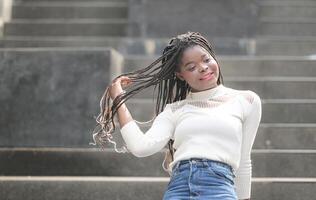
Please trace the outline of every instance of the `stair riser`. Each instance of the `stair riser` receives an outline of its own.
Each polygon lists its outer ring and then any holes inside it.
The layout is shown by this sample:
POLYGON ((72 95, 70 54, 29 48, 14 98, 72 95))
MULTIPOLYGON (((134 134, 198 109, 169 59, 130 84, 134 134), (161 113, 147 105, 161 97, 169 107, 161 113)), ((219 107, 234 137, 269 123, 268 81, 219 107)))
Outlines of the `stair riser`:
MULTIPOLYGON (((239 90, 251 90, 255 92, 263 99, 316 99, 316 81, 303 81, 299 82, 293 81, 272 81, 268 80, 264 81, 232 81, 226 80, 224 75, 224 86, 229 87, 239 90)), ((141 98, 152 99, 154 94, 156 98, 157 92, 154 92, 154 88, 153 86, 149 88, 134 96, 134 97, 139 99, 141 98)))
POLYGON ((314 40, 310 40, 294 41, 296 40, 290 41, 284 41, 272 40, 270 41, 258 41, 256 47, 255 54, 258 55, 273 55, 271 56, 278 55, 291 55, 295 56, 306 55, 316 55, 316 41, 314 40))
MULTIPOLYGON (((57 3, 64 2, 88 2, 85 0, 15 0, 14 3, 17 4, 22 3, 20 4, 27 3, 33 3, 42 2, 40 3, 47 2, 59 2, 57 3)), ((127 0, 90 0, 88 1, 93 3, 96 2, 123 2, 125 3, 129 1, 127 0)))
MULTIPOLYGON (((256 149, 315 149, 316 137, 316 127, 268 127, 260 126, 259 128, 253 148, 256 149)), ((25 132, 22 132, 13 134, 9 137, 5 134, 0 135, 0 147, 9 147, 13 145, 16 147, 41 147, 45 146, 50 147, 90 147, 88 141, 92 141, 92 133, 88 134, 82 135, 83 140, 78 141, 64 138, 62 141, 53 135, 46 138, 41 133, 37 133, 29 134, 25 132), (37 139, 41 137, 43 138, 41 140, 37 139)), ((116 141, 119 147, 124 144, 123 140, 119 131, 119 125, 114 134, 114 141, 116 141)), ((142 126, 143 132, 147 131, 151 124, 150 123, 146 126, 142 126)), ((108 147, 113 148, 113 144, 109 144, 108 147)))
MULTIPOLYGON (((138 158, 129 153, 121 154, 110 152, 84 151, 84 149, 81 151, 39 151, 34 150, 24 151, 0 151, 0 159, 2 164, 0 168, 1 175, 10 176, 169 176, 163 169, 161 165, 164 158, 164 153, 158 153, 148 157, 138 158)), ((314 167, 316 163, 316 153, 260 153, 252 152, 253 173, 253 177, 316 177, 314 167)))
MULTIPOLYGON (((95 39, 83 38, 76 40, 61 40, 57 37, 56 40, 47 40, 39 38, 36 40, 29 40, 26 38, 21 40, 7 39, 0 41, 0 46, 3 47, 67 47, 71 46, 75 47, 86 46, 90 47, 99 46, 110 46, 118 50, 123 54, 136 55, 157 55, 161 54, 163 49, 167 44, 166 42, 156 42, 152 45, 148 45, 146 41, 133 40, 121 41, 116 40, 112 40, 108 38, 102 39, 95 39)), ((245 46, 237 44, 238 42, 237 40, 236 43, 226 45, 221 43, 216 46, 216 51, 218 55, 247 55, 247 50, 245 46)))
POLYGON ((73 24, 69 23, 39 24, 18 24, 10 23, 5 26, 4 33, 5 35, 16 36, 126 36, 126 24, 122 23, 94 23, 92 24, 88 23, 84 24, 84 23, 77 24, 73 23, 73 24))
MULTIPOLYGON (((262 116, 261 123, 316 123, 316 108, 315 103, 266 103, 262 102, 262 116)), ((136 120, 143 121, 147 121, 153 118, 154 114, 155 104, 150 102, 136 101, 131 101, 127 102, 127 106, 133 115, 136 120)))
POLYGON ((308 17, 314 18, 316 17, 316 13, 315 11, 316 7, 314 6, 296 6, 294 5, 292 6, 284 4, 285 5, 275 6, 261 6, 260 9, 260 16, 263 17, 308 17))
MULTIPOLYGON (((18 200, 22 199, 27 200, 47 200, 51 199, 58 200, 105 200, 103 199, 111 200, 124 199, 137 200, 141 199, 152 200, 161 200, 169 182, 100 182, 96 181, 90 182, 73 182, 51 181, 42 181, 38 182, 24 181, 11 181, 9 182, 0 182, 0 195, 8 200, 18 200)), ((267 200, 265 199, 278 200, 282 199, 291 200, 309 200, 314 198, 315 183, 276 183, 254 182, 252 185, 252 198, 258 200, 267 200)))
POLYGON ((260 28, 259 26, 258 29, 258 33, 259 35, 278 36, 315 36, 316 34, 316 30, 315 25, 316 23, 283 23, 261 22, 260 28))
MULTIPOLYGON (((273 127, 265 126, 265 124, 259 125, 259 127, 253 147, 253 149, 316 149, 316 127, 273 127)), ((118 127, 116 131, 113 135, 118 147, 120 147, 125 144, 118 127)), ((151 124, 151 123, 145 125, 139 125, 145 133, 149 128, 150 128, 151 124)), ((113 148, 113 144, 109 144, 108 147, 113 148)), ((3 142, 4 144, 5 139, 4 137, 3 142)))
POLYGON ((316 149, 316 127, 260 127, 257 133, 256 139, 254 145, 253 149, 316 149))
MULTIPOLYGON (((278 59, 273 59, 272 57, 269 59, 260 58, 256 59, 249 59, 235 58, 237 59, 227 57, 227 58, 219 56, 217 59, 221 68, 225 81, 225 76, 257 76, 261 77, 266 76, 298 76, 315 77, 316 75, 315 64, 316 66, 316 60, 309 60, 308 58, 304 58, 295 60, 295 59, 282 60, 282 58, 278 59)), ((130 57, 126 58, 124 62, 125 72, 136 70, 147 66, 154 62, 159 56, 149 58, 144 58, 130 57)), ((316 48, 316 42, 315 45, 316 48)))
MULTIPOLYGON (((95 46, 99 47, 110 46, 118 50, 123 54, 156 56, 161 55, 163 48, 167 45, 166 42, 156 42, 152 45, 147 46, 146 41, 130 40, 120 40, 106 38, 102 39, 95 38, 84 38, 68 40, 64 40, 59 38, 46 40, 45 38, 29 39, 25 38, 21 39, 5 39, 0 41, 0 47, 95 47, 95 46)), ((316 55, 316 41, 312 40, 257 40, 254 45, 250 45, 251 41, 241 44, 237 40, 226 45, 223 41, 214 41, 215 50, 217 55, 268 55, 272 56, 279 55, 283 55, 287 56, 290 55, 295 56, 316 55), (253 46, 250 48, 247 46, 253 46)), ((275 72, 273 69, 275 64, 274 61, 253 61, 255 62, 248 61, 240 61, 234 60, 234 62, 241 62, 248 67, 248 62, 249 62, 253 65, 261 64, 265 66, 261 70, 269 69, 270 73, 275 72)), ((290 65, 297 68, 299 67, 294 64, 299 64, 300 66, 305 65, 305 61, 299 61, 292 60, 288 61, 275 61, 280 63, 285 62, 288 67, 290 65)), ((283 70, 281 75, 287 75, 288 71, 292 73, 292 70, 283 70)), ((297 73, 304 73, 306 70, 296 70, 297 73)), ((311 70, 304 74, 308 75, 316 70, 311 70)), ((310 61, 306 60, 308 66, 312 67, 309 62, 310 61)), ((151 61, 149 60, 144 62, 141 66, 151 61)), ((128 61, 132 63, 138 61, 128 61)), ((228 60, 223 62, 229 62, 228 60)))
POLYGON ((14 6, 12 12, 12 18, 15 19, 54 19, 63 18, 61 19, 73 18, 77 19, 84 18, 104 18, 108 19, 115 18, 127 18, 127 7, 51 7, 53 6, 48 7, 36 6, 32 7, 28 6, 14 6))

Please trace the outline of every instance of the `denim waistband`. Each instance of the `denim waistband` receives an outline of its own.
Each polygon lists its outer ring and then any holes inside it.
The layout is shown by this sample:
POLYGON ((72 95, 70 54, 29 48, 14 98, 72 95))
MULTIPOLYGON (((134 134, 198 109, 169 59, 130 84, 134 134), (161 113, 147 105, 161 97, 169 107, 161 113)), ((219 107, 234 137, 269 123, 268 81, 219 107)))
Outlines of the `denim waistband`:
POLYGON ((203 158, 189 158, 191 159, 182 160, 178 161, 172 168, 173 170, 179 167, 187 165, 191 163, 193 164, 200 165, 207 165, 209 166, 218 165, 226 168, 232 172, 233 172, 233 168, 230 165, 223 162, 209 159, 203 158))

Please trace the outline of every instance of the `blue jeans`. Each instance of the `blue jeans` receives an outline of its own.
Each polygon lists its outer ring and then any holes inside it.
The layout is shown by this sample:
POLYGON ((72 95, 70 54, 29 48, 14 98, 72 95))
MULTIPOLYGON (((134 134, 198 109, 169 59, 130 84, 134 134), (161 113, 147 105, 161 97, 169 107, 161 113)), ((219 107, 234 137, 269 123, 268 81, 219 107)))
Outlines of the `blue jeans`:
POLYGON ((168 184, 167 189, 164 195, 163 200, 238 200, 235 190, 234 183, 234 178, 235 176, 231 167, 224 163, 207 159, 192 158, 188 160, 183 160, 175 164, 173 168, 169 183, 168 184))

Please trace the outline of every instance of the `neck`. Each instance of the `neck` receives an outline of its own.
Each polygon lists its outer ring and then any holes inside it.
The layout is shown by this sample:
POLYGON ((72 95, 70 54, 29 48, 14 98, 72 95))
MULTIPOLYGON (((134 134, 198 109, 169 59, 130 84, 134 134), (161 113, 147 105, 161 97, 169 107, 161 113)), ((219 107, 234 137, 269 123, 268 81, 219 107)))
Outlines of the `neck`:
POLYGON ((221 84, 214 87, 201 91, 194 92, 192 91, 188 93, 187 98, 188 99, 201 100, 205 100, 210 99, 217 96, 221 94, 224 87, 222 84, 221 84))

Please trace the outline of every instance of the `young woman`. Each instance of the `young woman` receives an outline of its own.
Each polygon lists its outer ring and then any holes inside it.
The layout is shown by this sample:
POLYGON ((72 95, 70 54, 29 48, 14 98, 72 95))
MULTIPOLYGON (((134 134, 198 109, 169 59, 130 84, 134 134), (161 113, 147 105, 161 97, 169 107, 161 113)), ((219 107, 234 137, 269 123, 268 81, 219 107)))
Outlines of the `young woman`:
POLYGON ((165 200, 180 200, 192 199, 223 200, 250 199, 251 191, 251 177, 252 167, 250 154, 261 118, 261 99, 255 92, 248 90, 237 90, 224 86, 221 71, 210 43, 198 32, 188 32, 171 39, 170 43, 164 50, 162 56, 146 68, 131 73, 123 74, 115 79, 107 89, 101 100, 101 112, 97 119, 97 121, 101 127, 94 135, 95 142, 103 147, 107 142, 115 143, 111 140, 115 127, 113 119, 116 114, 121 128, 120 130, 128 150, 139 158, 151 155, 161 150, 168 144, 169 150, 166 155, 164 162, 166 170, 171 174, 170 181, 164 195, 165 200), (151 127, 145 134, 141 131, 124 103, 131 97, 142 90, 151 86, 158 87, 156 109, 156 116, 151 127))

